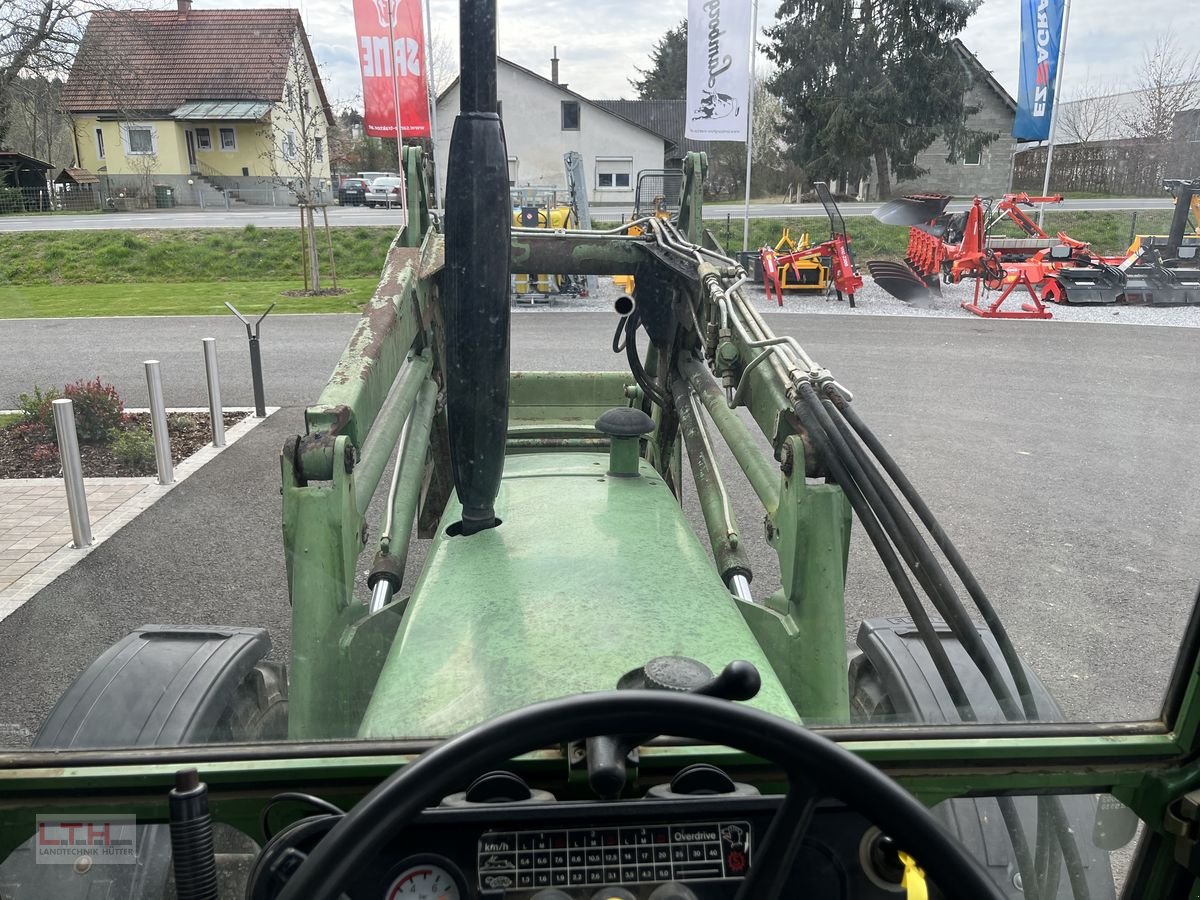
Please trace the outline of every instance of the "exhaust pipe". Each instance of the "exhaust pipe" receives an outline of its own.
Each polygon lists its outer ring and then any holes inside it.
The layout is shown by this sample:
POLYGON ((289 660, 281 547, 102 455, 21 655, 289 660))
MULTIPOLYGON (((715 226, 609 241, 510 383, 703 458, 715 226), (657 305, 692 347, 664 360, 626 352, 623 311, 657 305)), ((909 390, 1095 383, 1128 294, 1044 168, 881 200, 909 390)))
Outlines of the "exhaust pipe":
POLYGON ((511 218, 505 138, 497 111, 496 0, 460 0, 460 111, 454 125, 447 163, 445 267, 446 391, 449 449, 454 484, 463 509, 461 535, 469 535, 497 525, 494 506, 503 471, 508 416, 510 356, 509 333, 509 295, 511 218))
POLYGON ((614 300, 613 305, 614 310, 621 318, 626 318, 632 314, 636 309, 636 301, 632 296, 626 295, 621 295, 614 300))

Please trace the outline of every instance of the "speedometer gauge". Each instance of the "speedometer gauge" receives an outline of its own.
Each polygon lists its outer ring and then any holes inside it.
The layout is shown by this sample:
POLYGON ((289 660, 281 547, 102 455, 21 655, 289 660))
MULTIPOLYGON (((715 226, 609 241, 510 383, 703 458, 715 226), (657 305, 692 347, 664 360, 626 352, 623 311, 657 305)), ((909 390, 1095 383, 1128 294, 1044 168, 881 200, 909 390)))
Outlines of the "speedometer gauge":
POLYGON ((385 895, 386 900, 462 900, 463 895, 459 880, 451 871, 447 864, 435 857, 424 860, 407 861, 402 870, 394 879, 385 895))

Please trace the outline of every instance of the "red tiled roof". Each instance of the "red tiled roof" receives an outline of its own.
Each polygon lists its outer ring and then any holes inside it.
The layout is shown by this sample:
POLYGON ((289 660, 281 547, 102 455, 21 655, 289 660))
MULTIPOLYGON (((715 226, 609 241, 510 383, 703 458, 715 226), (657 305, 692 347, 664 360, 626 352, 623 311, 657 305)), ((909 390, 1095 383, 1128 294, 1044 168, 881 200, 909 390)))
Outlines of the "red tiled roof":
POLYGON ((245 9, 241 10, 139 11, 97 11, 92 15, 62 96, 64 109, 75 112, 164 112, 194 100, 282 100, 291 42, 298 31, 317 84, 321 105, 329 109, 298 11, 289 9, 245 9))

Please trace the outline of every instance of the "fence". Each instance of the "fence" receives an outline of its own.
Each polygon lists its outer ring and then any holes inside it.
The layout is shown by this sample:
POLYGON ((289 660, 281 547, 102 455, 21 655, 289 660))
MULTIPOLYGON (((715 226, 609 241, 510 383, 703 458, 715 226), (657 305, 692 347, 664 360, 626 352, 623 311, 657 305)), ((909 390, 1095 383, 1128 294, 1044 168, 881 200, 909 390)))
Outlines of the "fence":
POLYGON ((65 186, 58 185, 55 189, 32 187, 0 187, 0 214, 49 212, 56 211, 88 211, 102 208, 102 199, 99 191, 74 186, 69 190, 61 189, 65 186))
MULTIPOLYGON (((1200 178, 1200 142, 1179 141, 1163 142, 1126 140, 1056 146, 1050 182, 1052 192, 1081 192, 1109 194, 1119 196, 1159 196, 1162 192, 1162 181, 1167 178, 1200 178)), ((1046 162, 1046 147, 1040 147, 1016 153, 1014 163, 1013 189, 1041 194, 1046 162)))

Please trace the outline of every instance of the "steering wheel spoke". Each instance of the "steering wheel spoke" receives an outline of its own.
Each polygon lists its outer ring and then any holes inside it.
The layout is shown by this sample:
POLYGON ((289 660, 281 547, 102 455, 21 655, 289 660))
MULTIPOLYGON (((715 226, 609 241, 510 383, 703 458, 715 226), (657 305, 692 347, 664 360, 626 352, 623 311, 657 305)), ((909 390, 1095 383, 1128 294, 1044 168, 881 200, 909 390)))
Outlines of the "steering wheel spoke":
POLYGON ((735 900, 777 900, 787 884, 787 879, 812 822, 819 795, 811 780, 793 775, 790 779, 789 791, 762 839, 752 849, 752 864, 735 897, 735 900))

